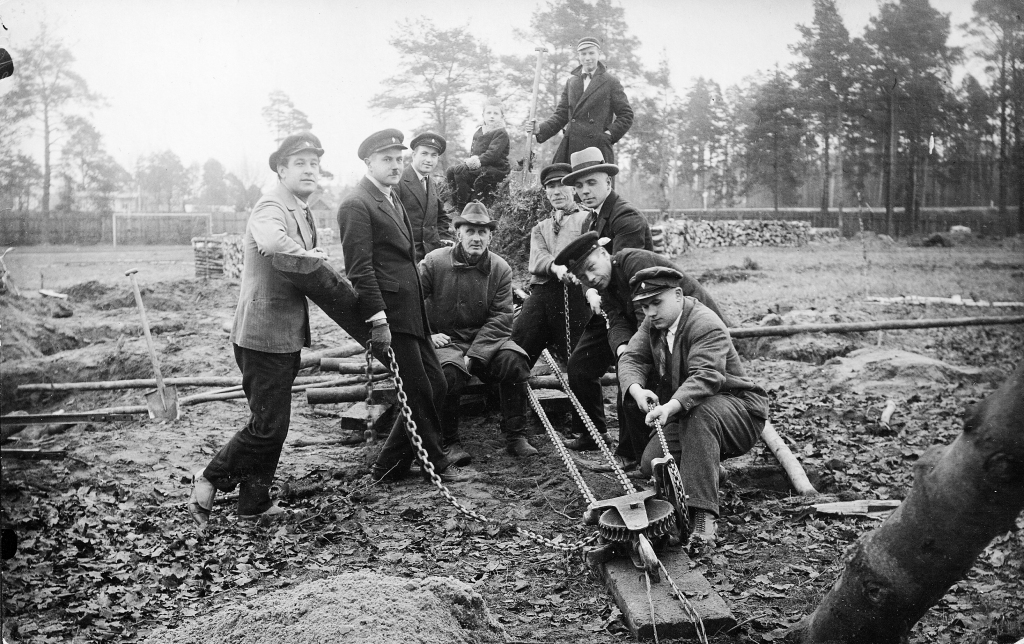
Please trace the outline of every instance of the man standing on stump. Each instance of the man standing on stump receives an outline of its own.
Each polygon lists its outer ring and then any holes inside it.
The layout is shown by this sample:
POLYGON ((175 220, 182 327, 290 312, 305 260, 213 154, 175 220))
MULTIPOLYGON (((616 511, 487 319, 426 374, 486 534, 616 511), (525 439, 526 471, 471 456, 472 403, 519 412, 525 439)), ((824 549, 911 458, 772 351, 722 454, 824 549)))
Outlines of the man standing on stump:
POLYGON ((606 71, 604 64, 600 60, 602 52, 600 42, 595 37, 584 37, 577 44, 577 54, 580 64, 572 73, 566 83, 554 114, 541 124, 527 123, 527 131, 532 132, 536 127, 536 139, 539 144, 553 137, 560 131, 564 131, 564 136, 552 160, 553 163, 568 163, 573 153, 589 147, 596 147, 610 164, 615 160, 613 146, 626 134, 633 122, 633 112, 619 79, 606 71))
MULTIPOLYGON (((430 462, 446 483, 472 480, 472 475, 457 468, 444 452, 441 443, 442 432, 439 412, 446 397, 446 383, 436 354, 430 343, 429 330, 417 269, 414 235, 406 212, 394 189, 401 179, 403 136, 399 130, 389 129, 372 134, 359 146, 358 155, 367 165, 368 173, 339 206, 338 219, 348 277, 359 298, 360 311, 370 329, 372 349, 379 360, 390 368, 388 349, 393 348, 414 421, 430 462)), ((405 476, 418 456, 406 429, 404 417, 400 415, 385 442, 371 471, 372 480, 396 480, 405 476)))
POLYGON ((492 231, 497 226, 482 203, 474 200, 453 221, 457 239, 456 246, 434 250, 419 265, 428 318, 434 331, 432 340, 442 366, 448 390, 442 413, 444 447, 449 457, 457 465, 469 464, 471 457, 462 446, 458 433, 460 396, 472 375, 485 382, 498 384, 506 449, 512 455, 522 457, 537 455, 537 450, 527 441, 527 383, 530 372, 525 351, 511 339, 513 313, 511 268, 506 261, 488 250, 492 231))
POLYGON ((413 152, 411 164, 403 172, 397 191, 409 217, 414 237, 416 250, 416 261, 420 260, 428 253, 443 246, 442 239, 450 239, 449 227, 450 219, 439 200, 431 174, 438 164, 439 158, 446 151, 446 140, 440 135, 430 132, 425 132, 413 138, 410 145, 413 152))
POLYGON ((300 366, 300 350, 311 345, 308 304, 305 296, 271 265, 276 254, 303 255, 327 259, 326 252, 316 247, 316 228, 306 201, 316 189, 320 175, 320 158, 324 152, 317 137, 307 132, 286 137, 269 159, 270 168, 278 175, 279 185, 257 202, 247 223, 244 241, 244 263, 240 294, 230 337, 250 411, 249 420, 202 470, 195 472, 187 508, 201 530, 207 524, 217 491, 228 492, 238 487, 237 515, 241 518, 277 515, 286 511, 271 500, 269 492, 290 425, 291 388, 300 366))

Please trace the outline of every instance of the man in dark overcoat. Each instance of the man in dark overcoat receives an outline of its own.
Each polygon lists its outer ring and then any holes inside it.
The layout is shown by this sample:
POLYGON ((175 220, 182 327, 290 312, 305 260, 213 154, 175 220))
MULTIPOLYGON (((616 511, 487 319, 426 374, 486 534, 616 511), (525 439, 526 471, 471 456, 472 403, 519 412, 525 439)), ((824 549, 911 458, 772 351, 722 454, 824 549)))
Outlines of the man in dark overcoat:
POLYGON ((417 261, 421 260, 426 254, 444 245, 442 240, 451 238, 449 231, 450 219, 439 200, 431 173, 437 166, 440 155, 444 154, 446 147, 446 140, 440 135, 430 132, 424 132, 411 140, 412 158, 411 163, 403 172, 397 191, 409 217, 414 237, 417 261))
POLYGON ((512 289, 512 270, 504 259, 488 250, 492 231, 497 225, 481 202, 473 201, 453 221, 457 237, 457 245, 432 251, 419 265, 429 321, 434 332, 432 339, 446 379, 448 394, 442 413, 444 447, 457 464, 469 463, 471 457, 462 446, 458 434, 460 395, 473 375, 484 383, 498 383, 502 416, 502 428, 508 453, 521 457, 535 455, 538 451, 527 441, 527 383, 530 372, 526 352, 511 339, 513 312, 512 289))
MULTIPOLYGON (((696 298, 721 318, 720 308, 698 281, 679 270, 675 264, 660 254, 648 250, 627 248, 612 255, 606 250, 607 242, 594 232, 588 232, 564 249, 555 260, 562 263, 588 288, 598 292, 607 322, 601 318, 601 324, 588 326, 570 359, 569 378, 570 386, 602 435, 606 430, 599 378, 624 352, 629 341, 643 320, 643 312, 631 301, 629 281, 636 273, 650 267, 666 267, 681 272, 679 284, 685 295, 696 298)), ((620 433, 616 452, 623 466, 635 468, 646 445, 647 433, 642 424, 636 422, 636 406, 623 405, 621 394, 618 401, 620 433)), ((575 449, 594 449, 596 445, 589 433, 581 433, 575 449)))
MULTIPOLYGON (((685 295, 680 283, 685 276, 670 267, 650 267, 637 272, 630 281, 632 303, 644 311, 646 317, 619 360, 618 375, 621 391, 634 401, 636 408, 644 410, 643 423, 653 426, 656 420, 662 424, 668 448, 678 465, 691 514, 692 538, 708 542, 716 539, 715 518, 719 515, 718 486, 720 460, 745 454, 755 444, 768 416, 768 399, 764 390, 748 378, 721 317, 696 299, 685 295)), ((659 438, 653 432, 642 456, 642 472, 650 477, 652 460, 664 456, 659 438)))
MULTIPOLYGON (((448 482, 468 481, 472 476, 459 470, 444 453, 441 443, 442 434, 439 411, 446 394, 445 380, 429 337, 429 330, 417 268, 413 232, 406 212, 394 189, 401 179, 403 136, 399 130, 387 129, 370 135, 359 147, 359 156, 366 164, 369 171, 339 206, 338 220, 348 279, 358 295, 361 314, 370 328, 370 338, 375 355, 389 368, 388 348, 393 348, 414 421, 433 468, 448 482)), ((371 477, 375 480, 402 478, 408 472, 417 455, 407 432, 404 419, 399 415, 372 468, 371 477)))
MULTIPOLYGON (((602 53, 600 43, 595 37, 585 37, 580 40, 577 47, 577 53, 580 65, 572 71, 553 115, 536 127, 536 139, 540 144, 562 131, 564 135, 551 163, 568 163, 573 152, 590 147, 597 147, 608 162, 614 162, 615 156, 612 146, 626 134, 633 122, 633 111, 619 79, 608 72, 600 59, 602 53)), ((531 131, 535 126, 529 122, 526 130, 531 131)))

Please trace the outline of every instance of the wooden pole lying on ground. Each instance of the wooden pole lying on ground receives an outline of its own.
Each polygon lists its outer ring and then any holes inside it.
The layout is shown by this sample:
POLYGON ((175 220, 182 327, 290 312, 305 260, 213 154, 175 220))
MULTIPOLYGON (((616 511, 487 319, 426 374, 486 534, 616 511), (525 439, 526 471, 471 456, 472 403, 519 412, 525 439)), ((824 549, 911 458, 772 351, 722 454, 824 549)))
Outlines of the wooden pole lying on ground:
MULTIPOLYGON (((22 384, 17 387, 17 392, 40 392, 90 390, 116 390, 146 388, 151 388, 155 386, 155 379, 133 379, 127 380, 84 382, 52 383, 34 383, 22 384)), ((165 384, 182 386, 241 387, 241 376, 197 376, 195 377, 172 377, 163 379, 165 384)), ((337 381, 337 376, 302 376, 296 378, 293 384, 298 385, 337 381)), ((353 373, 363 374, 366 370, 353 373)))
POLYGON ((301 358, 300 365, 300 369, 303 369, 319 365, 322 359, 327 358, 339 358, 350 357, 361 353, 365 353, 365 348, 355 342, 350 343, 336 348, 316 352, 304 353, 301 358))
POLYGON ((1019 324, 1024 324, 1024 315, 1016 316, 976 317, 938 319, 888 320, 866 322, 838 323, 729 328, 729 332, 732 338, 736 339, 760 337, 796 335, 802 333, 840 333, 885 330, 950 327, 1019 324))
POLYGON ((804 496, 816 495, 817 491, 811 484, 801 464, 775 429, 770 421, 766 421, 761 434, 762 438, 784 469, 797 493, 804 496))
MULTIPOLYGON (((357 360, 334 358, 323 358, 320 362, 320 367, 321 371, 325 371, 336 372, 344 374, 364 374, 366 369, 366 364, 365 360, 357 360)), ((380 363, 375 358, 372 362, 373 373, 384 373, 388 370, 380 363)))

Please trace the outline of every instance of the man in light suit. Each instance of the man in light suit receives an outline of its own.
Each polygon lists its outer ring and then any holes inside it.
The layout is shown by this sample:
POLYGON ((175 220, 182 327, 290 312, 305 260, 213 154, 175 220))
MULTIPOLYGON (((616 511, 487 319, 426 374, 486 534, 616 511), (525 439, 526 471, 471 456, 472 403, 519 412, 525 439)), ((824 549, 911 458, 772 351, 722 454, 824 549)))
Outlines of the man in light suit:
POLYGON ((402 174, 400 182, 397 187, 398 196, 405 208, 411 224, 415 243, 417 262, 433 250, 444 246, 442 239, 451 239, 449 228, 451 221, 439 200, 431 175, 446 147, 446 140, 440 135, 430 132, 425 132, 413 138, 410 144, 413 154, 411 163, 402 174))
POLYGON ((324 152, 318 138, 307 131, 286 137, 269 159, 270 168, 278 175, 279 184, 255 205, 247 225, 244 240, 244 263, 239 300, 230 337, 251 413, 248 421, 212 459, 205 469, 195 472, 188 510, 201 529, 207 524, 216 491, 228 492, 239 486, 238 516, 252 518, 286 512, 270 499, 269 490, 289 428, 292 384, 299 369, 301 348, 310 346, 308 304, 304 295, 273 267, 273 257, 279 254, 325 258, 327 253, 317 247, 315 223, 305 201, 315 191, 320 175, 320 157, 324 152))
MULTIPOLYGON (((408 216, 394 189, 401 179, 403 136, 399 130, 389 129, 372 134, 359 146, 358 155, 367 165, 368 173, 339 206, 338 220, 348 276, 359 298, 360 313, 368 326, 373 351, 385 365, 390 366, 387 350, 393 348, 414 421, 430 463, 446 483, 472 480, 472 475, 458 469, 442 448, 439 411, 447 393, 444 375, 430 340, 429 329, 417 267, 413 233, 408 216)), ((405 419, 399 416, 370 471, 374 480, 397 480, 407 473, 417 456, 405 426, 405 419)))

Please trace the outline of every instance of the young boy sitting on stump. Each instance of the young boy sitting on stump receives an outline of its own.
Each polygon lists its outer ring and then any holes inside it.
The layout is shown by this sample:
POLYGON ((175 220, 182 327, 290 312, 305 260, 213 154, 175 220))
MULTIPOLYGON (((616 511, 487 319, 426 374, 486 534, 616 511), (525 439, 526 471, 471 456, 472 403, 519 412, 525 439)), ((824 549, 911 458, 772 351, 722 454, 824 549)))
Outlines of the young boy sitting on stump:
POLYGON ((503 107, 500 99, 492 98, 486 101, 483 108, 483 124, 474 132, 470 152, 471 156, 463 162, 451 166, 445 174, 452 194, 453 204, 457 212, 461 212, 471 200, 478 200, 490 207, 492 200, 492 193, 495 188, 510 172, 508 157, 510 146, 509 137, 505 127, 503 107))
MULTIPOLYGON (((690 512, 691 539, 713 543, 716 535, 715 520, 719 514, 718 495, 719 461, 747 453, 756 442, 769 412, 765 391, 747 378, 726 327, 721 318, 693 297, 684 296, 678 284, 683 275, 670 267, 656 266, 638 271, 630 281, 633 302, 641 306, 646 317, 619 360, 618 374, 621 391, 633 397, 642 411, 651 407, 644 420, 652 429, 656 421, 661 421, 669 449, 680 470, 690 512), (655 391, 646 388, 651 375, 655 376, 655 391)), ((649 477, 652 471, 651 461, 664 455, 654 430, 641 460, 641 471, 649 477)))

